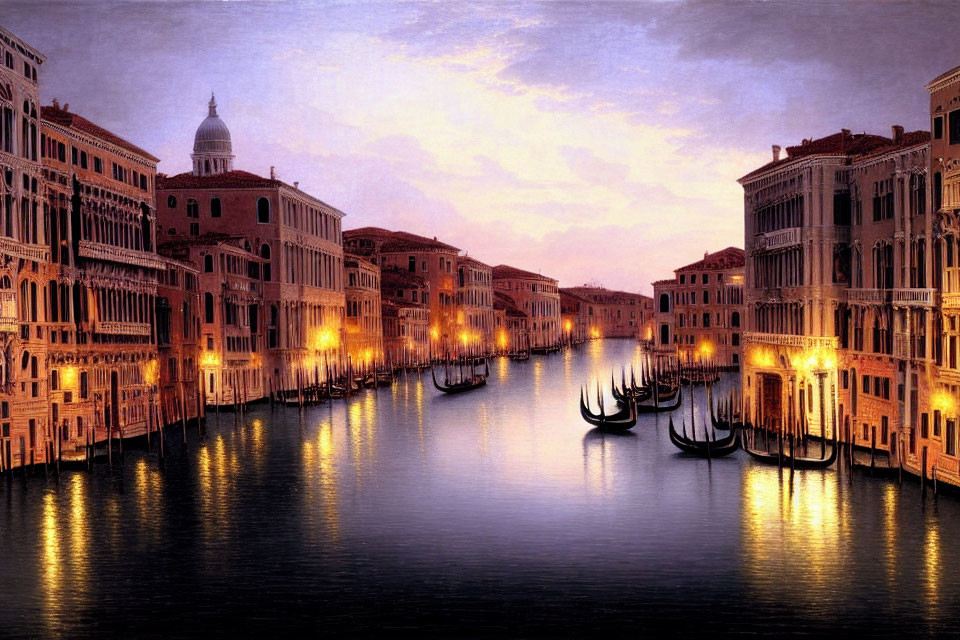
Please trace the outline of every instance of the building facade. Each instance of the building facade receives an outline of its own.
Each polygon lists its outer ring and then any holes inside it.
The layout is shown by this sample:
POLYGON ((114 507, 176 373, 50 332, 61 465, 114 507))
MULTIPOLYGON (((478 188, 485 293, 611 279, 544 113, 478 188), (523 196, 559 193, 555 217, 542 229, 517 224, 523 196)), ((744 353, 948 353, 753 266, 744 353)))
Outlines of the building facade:
POLYGON ((381 303, 380 269, 370 261, 354 254, 347 253, 344 259, 346 312, 346 349, 353 361, 364 368, 383 360, 383 329, 381 303))
POLYGON ((721 251, 705 254, 703 259, 675 270, 675 282, 672 286, 675 318, 674 336, 677 354, 681 361, 702 362, 730 368, 738 367, 742 359, 744 264, 744 253, 742 249, 729 247, 721 251))
POLYGON ((326 367, 318 367, 317 362, 329 363, 342 371, 346 361, 344 276, 341 225, 343 213, 299 189, 297 184, 289 185, 272 176, 265 178, 232 168, 233 157, 228 132, 216 112, 212 99, 207 118, 202 122, 195 135, 192 172, 169 177, 161 176, 157 183, 158 213, 162 235, 198 237, 209 232, 243 237, 262 264, 259 274, 262 290, 266 341, 263 362, 268 387, 290 389, 299 376, 312 381, 326 367))
POLYGON ((675 294, 677 286, 677 278, 656 281, 652 284, 654 293, 653 299, 655 308, 654 313, 653 349, 657 354, 665 356, 674 356, 677 352, 675 305, 675 294))
POLYGON ((587 323, 590 329, 596 329, 602 338, 622 338, 647 339, 645 328, 652 315, 653 306, 651 297, 640 294, 613 290, 597 286, 585 286, 564 288, 560 290, 562 299, 564 293, 571 294, 587 301, 587 323))
POLYGON ((746 322, 743 392, 749 412, 770 428, 798 428, 804 433, 837 437, 861 445, 875 442, 897 460, 903 460, 904 433, 909 441, 911 400, 921 400, 921 370, 930 346, 911 345, 909 326, 931 324, 932 291, 926 288, 928 253, 924 247, 929 234, 924 178, 929 146, 927 132, 905 133, 895 126, 891 137, 843 132, 788 148, 786 159, 775 146, 773 161, 739 180, 745 191, 746 276, 746 322))
POLYGON ((458 256, 457 261, 457 277, 456 312, 457 338, 461 345, 469 353, 478 354, 491 353, 494 347, 495 337, 494 333, 492 271, 490 266, 468 256, 458 256))
POLYGON ((559 346, 561 342, 560 295, 557 280, 541 275, 506 265, 499 265, 492 268, 494 290, 512 299, 514 306, 528 317, 527 330, 532 348, 551 348, 559 346))
POLYGON ((156 427, 152 408, 156 401, 158 357, 155 315, 158 271, 164 265, 156 253, 156 219, 154 195, 157 158, 56 103, 42 109, 41 154, 46 176, 50 261, 44 271, 46 301, 31 300, 31 317, 34 305, 45 318, 51 392, 50 415, 61 431, 58 441, 61 451, 81 448, 86 444, 88 428, 94 428, 94 440, 142 435, 156 427))

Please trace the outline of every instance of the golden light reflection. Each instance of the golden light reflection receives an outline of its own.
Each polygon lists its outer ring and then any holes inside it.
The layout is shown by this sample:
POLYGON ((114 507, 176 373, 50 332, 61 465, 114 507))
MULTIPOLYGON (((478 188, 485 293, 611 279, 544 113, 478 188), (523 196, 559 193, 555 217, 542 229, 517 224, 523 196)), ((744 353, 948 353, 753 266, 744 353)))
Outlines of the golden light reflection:
POLYGON ((438 327, 437 326, 433 326, 430 330, 430 338, 433 340, 437 340, 440 336, 440 332, 438 327))
POLYGON ((897 563, 898 556, 897 547, 897 529, 896 516, 899 494, 897 489, 892 483, 885 486, 883 497, 885 554, 884 555, 885 565, 888 581, 893 588, 896 584, 898 572, 897 563))
POLYGON ((940 600, 939 594, 940 586, 941 552, 938 522, 935 515, 926 519, 926 530, 923 551, 924 574, 923 579, 928 615, 933 616, 938 612, 940 600))
POLYGON ((497 337, 497 341, 498 345, 501 350, 506 350, 509 342, 507 332, 504 330, 499 330, 497 337))
POLYGON ((340 531, 338 493, 338 479, 336 469, 334 432, 330 420, 325 420, 319 427, 315 441, 305 440, 302 447, 302 456, 304 467, 304 476, 307 484, 306 499, 311 506, 319 499, 319 507, 323 523, 326 527, 328 538, 332 541, 338 540, 340 531))
POLYGON ((772 467, 751 465, 744 468, 741 513, 742 549, 744 554, 742 567, 749 584, 764 597, 789 598, 792 602, 807 598, 812 606, 840 590, 849 576, 840 566, 850 540, 847 502, 840 497, 840 484, 836 473, 797 473, 792 475, 772 467))
POLYGON ((595 327, 594 327, 590 329, 590 337, 593 339, 599 339, 601 334, 599 329, 595 327))
POLYGON ((568 333, 572 331, 572 329, 573 325, 571 320, 568 319, 564 321, 564 331, 568 333))
POLYGON ((42 512, 43 516, 41 544, 42 572, 42 578, 47 611, 51 613, 46 619, 55 619, 58 615, 62 605, 61 598, 62 562, 59 535, 60 535, 60 524, 55 494, 51 492, 46 492, 42 500, 43 505, 42 512))
POLYGON ((796 370, 802 374, 811 375, 814 371, 823 370, 833 370, 836 366, 836 354, 833 349, 821 348, 817 348, 807 349, 791 356, 791 366, 796 370))

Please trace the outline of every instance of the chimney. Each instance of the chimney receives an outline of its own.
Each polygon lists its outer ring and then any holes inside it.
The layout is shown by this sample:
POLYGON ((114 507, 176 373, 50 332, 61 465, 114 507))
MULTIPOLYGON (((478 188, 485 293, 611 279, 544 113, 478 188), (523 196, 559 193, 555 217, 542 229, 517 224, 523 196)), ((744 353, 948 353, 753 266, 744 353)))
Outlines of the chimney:
POLYGON ((294 188, 299 189, 299 181, 294 181, 293 186, 294 184, 294 188))
POLYGON ((270 179, 275 181, 276 177, 275 170, 275 166, 271 166, 270 169, 270 179))
POLYGON ((69 110, 69 103, 64 103, 63 110, 63 111, 68 112, 69 110))
POLYGON ((781 146, 777 145, 773 145, 772 147, 773 161, 775 162, 779 161, 780 157, 781 150, 781 146))
POLYGON ((904 126, 899 125, 892 125, 892 136, 895 144, 899 145, 903 143, 904 126))
POLYGON ((55 109, 59 109, 60 107, 59 102, 57 98, 54 98, 52 102, 53 108, 55 109))
POLYGON ((850 129, 841 129, 841 145, 840 152, 845 154, 847 142, 850 136, 850 129))

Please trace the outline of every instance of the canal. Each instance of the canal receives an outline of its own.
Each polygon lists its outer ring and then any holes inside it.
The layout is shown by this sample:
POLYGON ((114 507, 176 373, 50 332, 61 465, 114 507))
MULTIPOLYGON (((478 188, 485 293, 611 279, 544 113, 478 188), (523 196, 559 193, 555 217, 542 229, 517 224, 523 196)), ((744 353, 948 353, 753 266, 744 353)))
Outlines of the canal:
POLYGON ((921 498, 919 485, 835 472, 780 472, 738 455, 710 462, 681 456, 669 443, 665 417, 643 416, 631 435, 607 436, 590 433, 577 410, 579 384, 627 364, 640 354, 632 341, 606 341, 525 362, 492 361, 489 386, 461 396, 444 396, 413 375, 391 387, 304 411, 256 406, 237 423, 232 414, 211 415, 203 436, 191 429, 185 448, 176 429, 170 431, 164 467, 151 452, 127 450, 123 468, 31 476, 0 482, 0 635, 74 637, 114 631, 149 637, 303 634, 316 631, 486 637, 564 636, 606 632, 628 636, 669 625, 674 632, 817 634, 833 629, 915 637, 955 633, 960 623, 960 497, 921 498))

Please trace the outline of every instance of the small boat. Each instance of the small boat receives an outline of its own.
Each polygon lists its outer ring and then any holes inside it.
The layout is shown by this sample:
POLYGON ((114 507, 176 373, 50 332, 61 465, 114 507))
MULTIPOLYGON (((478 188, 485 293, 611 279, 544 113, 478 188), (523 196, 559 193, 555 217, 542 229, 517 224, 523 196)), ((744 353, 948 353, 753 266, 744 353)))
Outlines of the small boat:
POLYGON ((460 393, 472 390, 486 385, 489 372, 487 365, 485 374, 473 374, 457 382, 452 382, 446 378, 443 384, 439 383, 435 374, 435 369, 431 368, 431 374, 435 388, 445 393, 452 394, 460 393))
POLYGON ((597 396, 600 413, 593 413, 589 406, 589 400, 585 401, 585 396, 582 388, 580 395, 580 413, 585 421, 603 431, 621 431, 629 429, 636 425, 637 417, 636 406, 632 403, 626 403, 618 412, 608 415, 604 413, 603 402, 598 388, 597 396))
POLYGON ((727 456, 733 453, 739 448, 740 444, 737 431, 733 430, 730 435, 720 439, 710 440, 698 440, 680 434, 676 430, 672 415, 669 421, 669 436, 672 443, 683 452, 702 457, 711 458, 727 456))
MULTIPOLYGON (((835 440, 829 455, 823 458, 815 458, 793 455, 788 451, 765 452, 751 449, 743 437, 742 448, 753 458, 764 463, 797 469, 825 469, 829 467, 837 460, 838 446, 835 440)), ((778 437, 778 449, 782 448, 782 440, 778 437)))
POLYGON ((646 414, 672 411, 678 408, 682 402, 682 393, 679 387, 674 392, 673 398, 675 398, 674 404, 661 404, 662 397, 657 395, 654 399, 655 403, 651 405, 637 404, 635 408, 638 414, 646 414))

